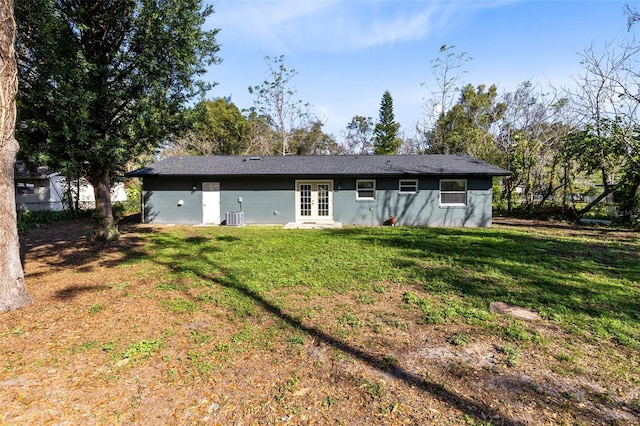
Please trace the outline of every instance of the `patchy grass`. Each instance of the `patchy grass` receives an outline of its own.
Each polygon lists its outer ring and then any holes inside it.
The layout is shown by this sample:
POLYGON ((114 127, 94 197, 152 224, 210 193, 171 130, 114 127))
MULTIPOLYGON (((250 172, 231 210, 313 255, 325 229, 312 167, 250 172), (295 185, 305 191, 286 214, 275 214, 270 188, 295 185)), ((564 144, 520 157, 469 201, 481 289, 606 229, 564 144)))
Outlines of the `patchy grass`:
POLYGON ((534 227, 525 222, 486 229, 350 228, 339 230, 284 230, 274 227, 128 227, 120 246, 98 253, 85 248, 82 238, 52 245, 40 234, 31 237, 26 265, 28 285, 36 297, 36 303, 23 311, 7 313, 0 328, 0 402, 5 408, 0 423, 86 422, 98 424, 142 422, 278 424, 493 424, 544 424, 638 423, 640 374, 640 241, 635 233, 563 226, 534 227), (541 320, 525 321, 488 312, 492 300, 537 310, 541 320))
POLYGON ((162 339, 156 339, 154 340, 142 340, 136 343, 133 343, 127 347, 125 351, 121 354, 123 359, 127 359, 148 358, 152 356, 154 352, 162 348, 162 339))
MULTIPOLYGON (((640 350, 638 297, 640 274, 636 241, 629 243, 585 236, 536 235, 529 232, 477 229, 356 228, 321 232, 289 231, 260 227, 240 230, 197 229, 198 236, 190 236, 193 230, 185 229, 151 235, 148 250, 154 255, 152 260, 168 267, 175 280, 190 276, 196 281, 220 283, 225 291, 215 299, 218 306, 232 306, 236 313, 255 314, 256 307, 267 302, 263 296, 275 291, 312 298, 351 293, 357 305, 375 304, 378 294, 384 294, 389 286, 410 285, 428 296, 418 296, 415 290, 406 293, 405 302, 416 305, 425 313, 425 320, 434 324, 461 318, 471 322, 489 321, 488 301, 497 300, 538 310, 542 316, 577 334, 615 341, 623 346, 640 350)), ((526 331, 515 322, 503 331, 511 340, 527 340, 526 331)), ((158 290, 187 290, 184 286, 162 283, 158 290)))

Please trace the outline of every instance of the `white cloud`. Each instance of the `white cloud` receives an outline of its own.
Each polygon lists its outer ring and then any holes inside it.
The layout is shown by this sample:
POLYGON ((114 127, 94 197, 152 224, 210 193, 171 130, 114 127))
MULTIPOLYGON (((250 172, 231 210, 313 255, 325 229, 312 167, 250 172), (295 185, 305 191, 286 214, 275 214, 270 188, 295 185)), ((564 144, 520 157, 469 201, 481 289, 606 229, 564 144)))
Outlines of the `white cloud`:
MULTIPOLYGON (((436 55, 439 44, 433 44, 434 34, 455 34, 466 29, 480 11, 511 5, 521 0, 349 0, 345 1, 331 0, 219 0, 214 3, 215 13, 210 17, 209 25, 222 29, 216 40, 222 44, 223 63, 211 74, 220 84, 214 93, 219 96, 233 94, 233 102, 242 107, 249 107, 252 101, 246 90, 247 86, 260 83, 265 67, 262 58, 266 55, 286 55, 290 65, 300 72, 294 83, 299 92, 297 97, 313 104, 312 111, 326 123, 325 130, 340 138, 340 133, 355 114, 377 118, 380 99, 384 90, 390 90, 394 100, 394 109, 403 131, 409 133, 424 114, 424 100, 429 91, 419 85, 430 77, 429 55, 436 55)), ((496 78, 494 63, 484 67, 492 72, 490 82, 496 78)))
POLYGON ((298 23, 307 21, 319 13, 324 8, 331 5, 331 2, 296 1, 231 1, 220 1, 214 6, 215 12, 209 21, 213 27, 221 28, 220 38, 231 40, 238 43, 259 45, 261 49, 278 50, 286 49, 290 43, 292 35, 291 25, 297 26, 292 30, 297 30, 298 23))
POLYGON ((301 51, 350 51, 402 42, 424 39, 436 29, 444 27, 454 18, 457 12, 477 10, 484 7, 494 7, 497 2, 471 1, 341 1, 335 0, 313 1, 244 0, 240 1, 222 1, 215 4, 216 13, 210 18, 212 25, 222 29, 220 37, 235 43, 250 43, 265 50, 282 52, 301 51))

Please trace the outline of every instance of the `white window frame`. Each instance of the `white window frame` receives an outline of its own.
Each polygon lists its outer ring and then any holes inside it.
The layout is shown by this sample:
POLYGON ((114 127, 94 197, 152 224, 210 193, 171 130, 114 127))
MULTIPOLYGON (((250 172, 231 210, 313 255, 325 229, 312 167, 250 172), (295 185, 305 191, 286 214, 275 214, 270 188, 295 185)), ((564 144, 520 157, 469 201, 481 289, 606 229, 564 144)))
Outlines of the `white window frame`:
POLYGON ((416 194, 418 191, 418 180, 416 179, 400 179, 399 182, 399 189, 398 187, 399 194, 416 194), (414 188, 411 190, 406 190, 406 187, 403 191, 403 186, 411 186, 414 188))
POLYGON ((24 181, 17 181, 16 184, 16 193, 20 195, 34 195, 36 192, 36 184, 32 182, 24 181))
POLYGON ((356 182, 356 200, 363 201, 374 201, 376 196, 376 183, 375 179, 357 179, 356 182), (360 183, 372 183, 372 188, 360 189, 360 183), (372 196, 361 196, 360 193, 361 191, 372 192, 372 196))
POLYGON ((467 205, 468 201, 468 184, 467 179, 441 179, 440 181, 439 202, 440 206, 457 206, 462 207, 467 205), (443 202, 443 195, 447 194, 464 194, 464 199, 465 199, 464 203, 451 203, 443 202), (464 182, 464 190, 443 190, 443 183, 447 182, 464 182))

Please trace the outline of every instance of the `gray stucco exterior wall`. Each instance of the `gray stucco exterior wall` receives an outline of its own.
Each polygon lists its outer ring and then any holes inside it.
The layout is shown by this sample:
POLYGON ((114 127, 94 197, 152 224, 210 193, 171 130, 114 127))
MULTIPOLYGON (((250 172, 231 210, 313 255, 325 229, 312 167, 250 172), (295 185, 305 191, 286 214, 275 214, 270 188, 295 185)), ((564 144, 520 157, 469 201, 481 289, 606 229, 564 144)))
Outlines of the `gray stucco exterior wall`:
POLYGON ((185 224, 196 225, 202 223, 202 195, 200 182, 193 179, 181 178, 166 179, 153 177, 143 179, 142 205, 143 223, 178 224, 185 224))
POLYGON ((492 178, 467 178, 467 206, 440 206, 440 180, 449 178, 443 175, 442 177, 423 177, 418 179, 418 192, 411 194, 405 194, 399 193, 399 178, 376 178, 376 195, 375 200, 357 200, 355 195, 356 179, 340 180, 341 189, 334 194, 335 211, 334 219, 345 224, 374 226, 382 224, 392 216, 396 217, 398 226, 436 226, 471 227, 487 227, 491 225, 492 211, 492 178))
POLYGON ((194 225, 203 223, 203 205, 202 182, 220 182, 220 224, 224 221, 226 212, 244 211, 245 224, 277 224, 295 221, 295 193, 294 180, 282 178, 263 180, 243 178, 230 179, 226 178, 218 179, 214 177, 180 178, 146 177, 143 182, 143 207, 145 223, 173 224, 189 224, 194 225))
POLYGON ((242 210, 244 214, 244 220, 246 224, 284 224, 295 221, 295 180, 290 178, 270 178, 266 179, 248 178, 238 178, 234 179, 221 179, 221 216, 224 221, 226 212, 233 212, 242 210), (242 204, 238 200, 242 198, 242 204))
MULTIPOLYGON (((202 224, 203 220, 202 182, 220 182, 220 222, 224 221, 226 212, 243 211, 245 224, 284 224, 296 221, 296 180, 312 181, 317 180, 333 182, 333 220, 348 225, 374 226, 381 225, 392 216, 397 217, 397 224, 401 226, 424 226, 487 227, 491 225, 492 177, 467 177, 467 202, 465 206, 440 206, 440 181, 448 176, 411 177, 407 179, 418 179, 418 192, 410 194, 399 194, 399 177, 363 177, 355 178, 343 177, 332 179, 301 177, 202 177, 192 178, 148 176, 143 180, 144 223, 202 224), (356 200, 356 183, 358 179, 376 179, 376 192, 374 200, 356 200)), ((464 178, 456 175, 456 179, 464 178)))

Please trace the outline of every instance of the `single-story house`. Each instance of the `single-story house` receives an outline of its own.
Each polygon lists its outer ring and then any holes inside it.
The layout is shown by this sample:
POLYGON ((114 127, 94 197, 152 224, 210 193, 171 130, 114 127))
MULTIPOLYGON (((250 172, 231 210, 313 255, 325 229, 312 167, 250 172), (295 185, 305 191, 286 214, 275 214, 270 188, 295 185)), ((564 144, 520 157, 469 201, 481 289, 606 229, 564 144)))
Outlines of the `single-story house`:
POLYGON ((146 223, 173 224, 240 224, 338 223, 369 226, 390 223, 406 226, 448 226, 489 227, 492 220, 492 177, 509 176, 508 171, 466 155, 400 155, 396 156, 360 155, 355 156, 183 156, 168 158, 131 172, 126 176, 141 178, 143 182, 142 220, 146 223))
POLYGON ((39 167, 33 172, 28 170, 22 165, 17 163, 14 173, 16 206, 18 211, 39 211, 43 210, 58 211, 64 210, 65 178, 58 172, 53 171, 46 167, 39 167))
MULTIPOLYGON (((14 172, 16 206, 18 211, 61 211, 67 209, 66 201, 70 195, 74 201, 78 199, 80 209, 95 208, 95 200, 93 186, 84 180, 69 182, 67 178, 60 173, 43 166, 39 167, 34 171, 29 170, 22 163, 17 163, 14 172)), ((123 183, 119 182, 112 186, 111 194, 113 202, 124 202, 128 198, 123 183)))

